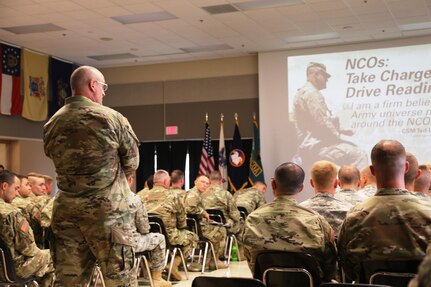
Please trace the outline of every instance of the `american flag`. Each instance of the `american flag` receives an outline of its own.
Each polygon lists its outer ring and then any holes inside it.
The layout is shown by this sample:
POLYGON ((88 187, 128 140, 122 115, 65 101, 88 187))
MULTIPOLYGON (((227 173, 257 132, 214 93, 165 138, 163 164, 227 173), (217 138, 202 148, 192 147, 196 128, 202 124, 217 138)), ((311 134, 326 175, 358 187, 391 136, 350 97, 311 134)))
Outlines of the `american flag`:
POLYGON ((206 122, 205 125, 205 133, 202 150, 201 154, 201 158, 199 170, 199 173, 208 175, 213 171, 215 170, 215 166, 213 154, 213 149, 211 141, 211 134, 208 122, 206 122))

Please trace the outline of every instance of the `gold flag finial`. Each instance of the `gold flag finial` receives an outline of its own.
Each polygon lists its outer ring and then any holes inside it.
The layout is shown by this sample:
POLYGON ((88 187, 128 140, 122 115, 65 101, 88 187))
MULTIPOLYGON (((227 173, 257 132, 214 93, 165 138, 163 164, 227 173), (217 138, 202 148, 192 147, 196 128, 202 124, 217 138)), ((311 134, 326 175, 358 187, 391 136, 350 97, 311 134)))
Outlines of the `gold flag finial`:
POLYGON ((222 112, 221 114, 221 121, 223 124, 224 120, 224 116, 222 112))
POLYGON ((253 116, 253 121, 256 121, 256 113, 254 111, 253 116))
POLYGON ((238 115, 239 114, 235 113, 235 122, 238 123, 238 115))
POLYGON ((205 118, 205 122, 208 123, 208 113, 206 113, 205 118))

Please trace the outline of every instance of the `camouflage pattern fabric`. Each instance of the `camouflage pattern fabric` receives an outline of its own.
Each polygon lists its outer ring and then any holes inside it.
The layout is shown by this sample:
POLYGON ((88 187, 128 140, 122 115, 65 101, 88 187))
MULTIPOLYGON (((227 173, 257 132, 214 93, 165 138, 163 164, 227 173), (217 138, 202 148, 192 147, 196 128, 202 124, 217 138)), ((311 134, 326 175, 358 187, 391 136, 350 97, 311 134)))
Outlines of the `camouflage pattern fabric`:
POLYGON ((264 195, 258 189, 251 187, 252 188, 243 189, 238 191, 234 193, 233 197, 235 202, 237 206, 239 206, 243 207, 247 209, 247 213, 249 214, 253 211, 266 203, 266 201, 264 195))
POLYGON ((173 192, 176 193, 178 197, 179 197, 182 203, 184 204, 184 200, 186 193, 186 191, 180 188, 175 187, 171 187, 170 189, 172 193, 173 192))
POLYGON ((316 193, 313 197, 299 204, 301 206, 315 211, 325 218, 330 225, 334 231, 334 235, 337 237, 342 224, 345 218, 348 211, 353 207, 350 203, 341 201, 335 198, 327 193, 316 193))
POLYGON ((368 185, 363 188, 357 191, 359 192, 359 193, 364 195, 368 197, 374 196, 377 191, 377 187, 374 185, 368 185))
POLYGON ((206 209, 216 209, 222 211, 226 221, 226 223, 230 225, 228 229, 231 233, 235 234, 238 238, 240 240, 244 227, 244 223, 242 219, 239 211, 231 194, 227 190, 223 189, 220 185, 216 184, 211 184, 204 193, 201 194, 203 204, 206 209))
POLYGON ((90 274, 95 262, 99 264, 103 273, 106 286, 137 286, 137 281, 132 269, 134 264, 133 247, 133 229, 134 215, 129 211, 132 201, 126 175, 131 174, 137 169, 139 162, 138 140, 126 118, 116 111, 81 96, 74 96, 67 99, 65 105, 44 125, 44 148, 46 155, 52 159, 56 169, 59 192, 54 204, 52 226, 55 237, 56 286, 74 286, 87 283, 90 274))
POLYGON ((359 263, 365 260, 415 259, 422 258, 431 239, 431 206, 422 204, 418 198, 411 195, 407 190, 386 188, 388 189, 380 189, 375 195, 364 202, 355 206, 349 211, 340 231, 338 242, 338 246, 340 261, 347 278, 353 280, 357 280, 359 276, 359 263))
POLYGON ((332 229, 323 217, 313 211, 298 205, 295 199, 291 196, 277 196, 272 203, 268 203, 251 213, 247 218, 245 224, 245 230, 243 235, 244 253, 246 257, 251 271, 254 272, 254 259, 257 253, 264 250, 281 250, 293 252, 303 252, 311 254, 319 263, 320 275, 326 281, 335 278, 336 264, 336 249, 332 229))
POLYGON ((150 233, 150 228, 147 211, 140 198, 140 197, 132 193, 133 201, 134 205, 132 209, 135 213, 135 223, 136 231, 132 233, 135 240, 135 251, 137 252, 150 251, 151 259, 151 269, 154 271, 162 271, 164 266, 164 262, 166 249, 166 245, 165 238, 163 234, 155 233, 150 233))
POLYGON ((2 199, 0 199, 0 237, 10 249, 13 259, 16 273, 18 276, 23 278, 31 276, 36 276, 41 286, 52 286, 54 279, 54 269, 52 260, 50 255, 49 250, 41 250, 36 246, 32 230, 28 222, 22 214, 19 209, 6 202, 2 199))
POLYGON ((350 142, 343 141, 340 136, 339 118, 334 117, 327 106, 323 95, 309 81, 303 87, 298 90, 294 100, 294 116, 299 138, 299 149, 302 156, 308 156, 307 161, 312 162, 319 160, 330 160, 338 165, 351 164, 359 167, 363 167, 367 165, 368 161, 367 155, 350 142))
POLYGON ((416 276, 410 283, 407 287, 431 287, 431 243, 428 247, 427 251, 427 255, 424 259, 420 266, 419 266, 417 275, 416 276))
POLYGON ((54 203, 55 198, 51 198, 42 210, 41 212, 40 219, 40 224, 42 228, 49 228, 51 225, 52 218, 52 214, 54 203))
POLYGON ((28 221, 32 220, 31 219, 31 214, 30 214, 34 206, 34 202, 33 202, 32 198, 28 197, 27 198, 23 198, 19 196, 17 196, 12 202, 11 204, 19 209, 26 219, 28 221))
POLYGON ((431 202, 431 195, 430 197, 427 193, 423 192, 415 192, 417 191, 411 193, 418 198, 419 198, 419 200, 423 201, 427 204, 430 204, 431 202))
POLYGON ((167 189, 162 186, 154 186, 153 189, 142 192, 141 198, 149 213, 156 214, 161 217, 165 226, 169 238, 169 242, 173 245, 182 245, 181 249, 184 255, 188 254, 191 250, 197 246, 198 238, 196 234, 186 229, 187 226, 185 208, 179 197, 169 189, 167 189))
POLYGON ((195 186, 193 188, 187 191, 185 199, 185 209, 187 214, 194 214, 200 216, 200 224, 202 228, 202 232, 204 237, 208 239, 214 246, 215 254, 219 256, 223 255, 224 250, 224 246, 227 234, 225 227, 210 225, 205 216, 207 213, 205 209, 201 195, 199 191, 195 186))
POLYGON ((368 198, 368 197, 360 193, 356 190, 352 189, 341 189, 335 194, 335 198, 343 202, 347 202, 354 206, 355 205, 364 201, 368 198))

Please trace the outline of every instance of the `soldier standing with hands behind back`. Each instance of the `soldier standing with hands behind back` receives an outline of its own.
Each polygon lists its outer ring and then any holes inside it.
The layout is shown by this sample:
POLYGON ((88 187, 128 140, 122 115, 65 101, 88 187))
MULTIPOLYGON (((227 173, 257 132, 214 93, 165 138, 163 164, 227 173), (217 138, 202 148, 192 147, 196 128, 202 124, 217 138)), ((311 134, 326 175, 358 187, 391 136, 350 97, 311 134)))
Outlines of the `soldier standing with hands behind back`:
POLYGON ((59 192, 54 205, 52 227, 55 236, 56 286, 83 286, 87 283, 96 260, 100 266, 107 286, 137 286, 136 275, 133 271, 134 264, 133 247, 134 243, 132 231, 127 228, 129 222, 134 220, 134 214, 128 209, 132 204, 126 174, 132 174, 137 169, 139 161, 138 140, 126 118, 119 113, 101 104, 108 86, 102 73, 95 68, 88 66, 81 66, 72 73, 71 80, 72 97, 66 99, 65 105, 44 125, 44 147, 46 155, 52 159, 56 169, 59 192))

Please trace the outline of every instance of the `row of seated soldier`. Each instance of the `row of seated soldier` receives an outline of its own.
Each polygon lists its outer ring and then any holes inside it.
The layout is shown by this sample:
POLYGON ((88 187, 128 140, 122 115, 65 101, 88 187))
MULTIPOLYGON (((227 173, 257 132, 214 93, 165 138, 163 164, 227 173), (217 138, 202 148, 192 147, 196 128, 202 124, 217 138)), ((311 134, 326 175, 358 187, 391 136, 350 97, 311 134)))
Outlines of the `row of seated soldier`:
MULTIPOLYGON (((170 246, 178 246, 188 263, 184 268, 192 272, 209 271, 228 268, 226 245, 228 236, 234 236, 237 240, 239 259, 247 260, 251 272, 255 272, 256 256, 263 251, 274 250, 309 254, 316 260, 320 282, 340 281, 349 282, 361 282, 361 263, 371 260, 423 260, 418 276, 412 280, 409 286, 429 286, 431 270, 430 256, 431 250, 431 198, 430 193, 431 171, 427 165, 419 165, 414 155, 405 151, 401 143, 393 140, 383 140, 376 144, 371 152, 372 165, 361 170, 351 165, 339 167, 328 161, 318 161, 313 164, 310 171, 310 183, 316 194, 299 204, 296 199, 304 187, 305 171, 295 163, 289 162, 280 165, 275 171, 271 185, 274 195, 273 202, 265 203, 266 183, 258 182, 251 188, 238 191, 233 195, 222 187, 220 173, 216 171, 207 176, 199 174, 194 183, 194 187, 187 191, 183 190, 184 172, 176 170, 169 175, 167 171, 159 170, 147 180, 145 188, 133 196, 135 202, 131 207, 135 225, 130 228, 135 244, 134 249, 137 253, 149 251, 153 278, 155 286, 171 286, 170 281, 184 281, 184 272, 179 270, 183 260, 178 252, 167 264, 166 249, 170 246), (214 251, 209 253, 205 262, 195 260, 195 251, 203 237, 210 242, 214 251), (165 235, 150 232, 149 220, 154 215, 163 221, 165 235), (223 224, 215 224, 211 210, 220 210, 223 215, 223 224), (188 218, 198 219, 202 235, 188 225, 188 218), (163 269, 171 271, 167 281, 162 278, 163 269)), ((54 267, 48 251, 44 249, 44 231, 49 227, 54 199, 49 196, 50 190, 47 186, 53 180, 36 173, 21 177, 4 170, 0 177, 0 190, 1 238, 14 253, 16 273, 21 277, 35 276, 43 286, 52 286, 54 267)), ((129 175, 129 184, 133 185, 133 176, 129 175)))

